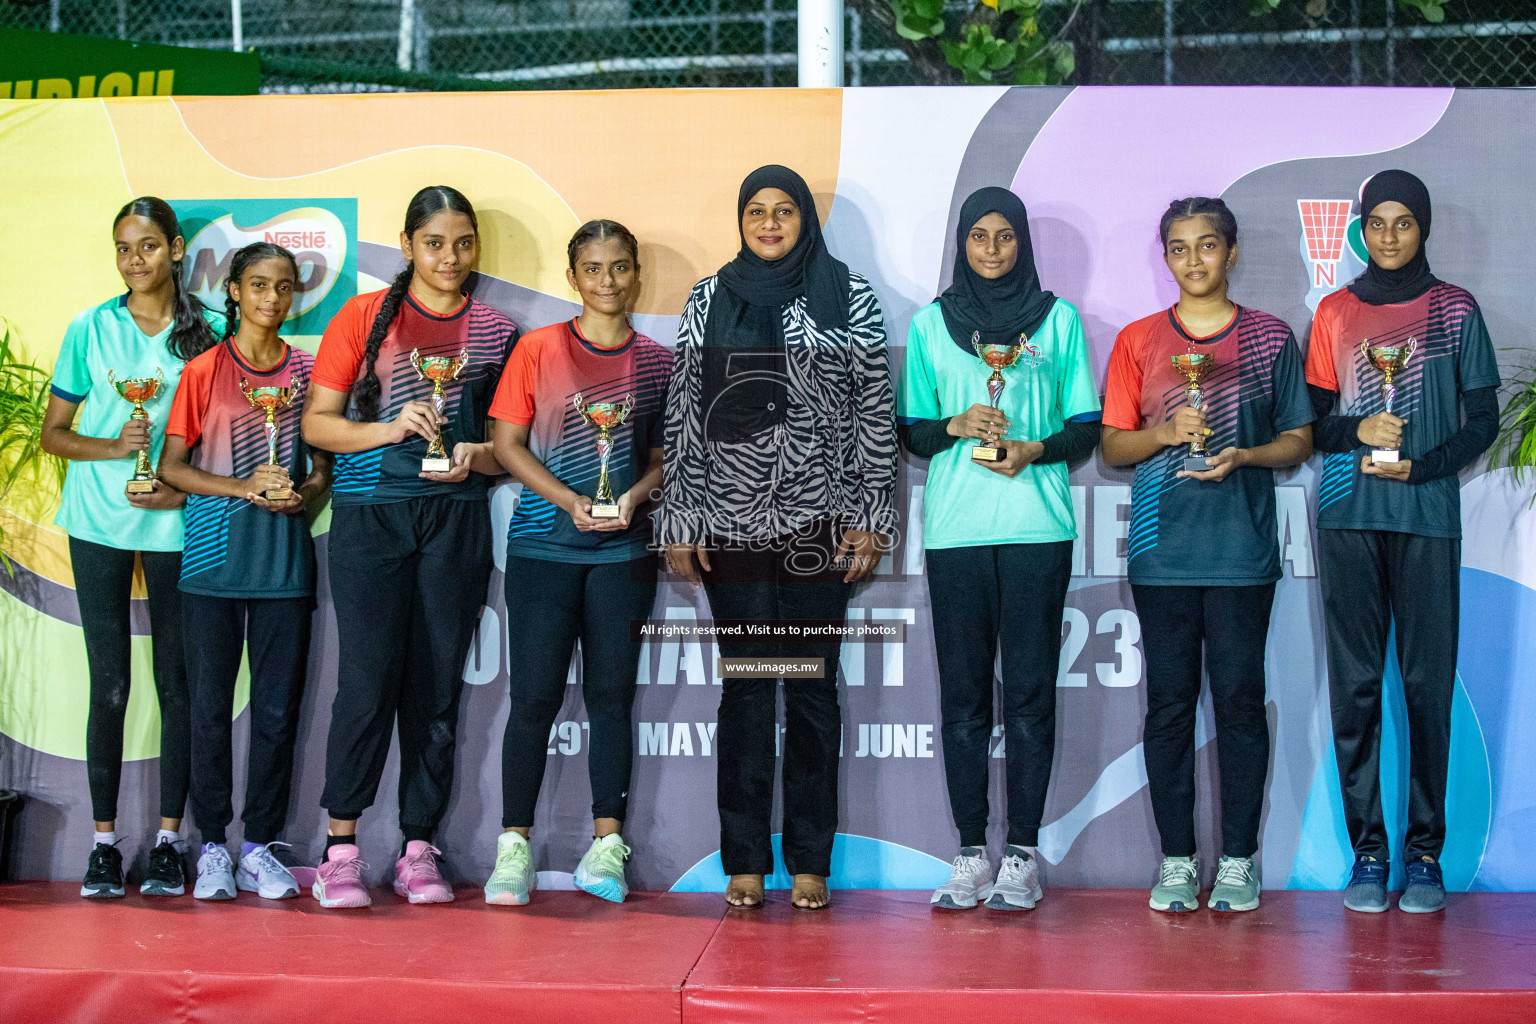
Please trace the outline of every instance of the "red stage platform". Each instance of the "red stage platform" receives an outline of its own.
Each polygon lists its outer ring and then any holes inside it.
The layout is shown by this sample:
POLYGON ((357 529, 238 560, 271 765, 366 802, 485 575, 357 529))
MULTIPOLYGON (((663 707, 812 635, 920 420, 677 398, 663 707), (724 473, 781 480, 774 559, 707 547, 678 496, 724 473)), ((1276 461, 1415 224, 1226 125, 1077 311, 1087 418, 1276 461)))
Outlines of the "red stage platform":
POLYGON ((309 898, 276 904, 245 897, 230 905, 130 897, 104 904, 81 901, 73 884, 0 886, 0 1021, 223 1021, 424 1022, 686 1021, 690 1024, 766 1021, 951 1022, 976 1019, 1261 1024, 1284 1021, 1494 1024, 1536 1021, 1536 894, 1454 894, 1445 915, 1348 915, 1335 893, 1267 892, 1261 910, 1243 915, 1162 915, 1148 910, 1141 891, 1052 891, 1035 913, 930 911, 924 892, 838 892, 829 912, 797 913, 780 893, 761 911, 724 913, 718 894, 639 894, 621 907, 571 892, 542 893, 526 908, 490 908, 470 889, 447 907, 410 907, 383 890, 366 912, 323 911, 309 898))

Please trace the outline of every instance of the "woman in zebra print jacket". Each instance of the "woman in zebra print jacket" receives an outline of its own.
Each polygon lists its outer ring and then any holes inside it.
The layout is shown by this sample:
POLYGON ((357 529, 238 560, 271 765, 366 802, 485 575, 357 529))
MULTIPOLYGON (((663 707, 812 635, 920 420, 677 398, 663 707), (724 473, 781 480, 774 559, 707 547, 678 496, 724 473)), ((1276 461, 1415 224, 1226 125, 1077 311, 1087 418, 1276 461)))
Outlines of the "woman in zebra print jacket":
MULTIPOLYGON (((894 405, 882 313, 870 285, 827 252, 809 188, 796 172, 772 164, 748 175, 740 190, 737 215, 743 245, 735 260, 695 286, 682 316, 666 415, 664 500, 655 517, 657 543, 665 547, 670 568, 697 586, 703 580, 714 619, 761 623, 793 619, 843 623, 853 585, 871 574, 894 529, 893 497, 897 457, 894 405)), ((724 658, 821 658, 819 677, 785 677, 783 852, 794 881, 792 904, 802 910, 824 909, 837 816, 837 773, 842 728, 836 686, 840 640, 788 642, 769 637, 719 643, 724 658)), ((776 742, 776 675, 724 679, 717 740, 722 863, 731 880, 725 896, 734 907, 762 906, 764 878, 773 868, 770 827, 776 742)))

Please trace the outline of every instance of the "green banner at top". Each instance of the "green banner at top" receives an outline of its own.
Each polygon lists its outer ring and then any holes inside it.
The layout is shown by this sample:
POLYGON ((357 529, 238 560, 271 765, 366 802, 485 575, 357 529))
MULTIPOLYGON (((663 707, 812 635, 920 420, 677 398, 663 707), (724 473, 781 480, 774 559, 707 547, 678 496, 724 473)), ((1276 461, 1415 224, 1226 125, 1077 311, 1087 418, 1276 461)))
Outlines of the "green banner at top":
POLYGON ((0 28, 0 99, 52 99, 158 95, 233 95, 258 93, 260 82, 260 62, 256 54, 132 42, 59 33, 49 33, 0 28))

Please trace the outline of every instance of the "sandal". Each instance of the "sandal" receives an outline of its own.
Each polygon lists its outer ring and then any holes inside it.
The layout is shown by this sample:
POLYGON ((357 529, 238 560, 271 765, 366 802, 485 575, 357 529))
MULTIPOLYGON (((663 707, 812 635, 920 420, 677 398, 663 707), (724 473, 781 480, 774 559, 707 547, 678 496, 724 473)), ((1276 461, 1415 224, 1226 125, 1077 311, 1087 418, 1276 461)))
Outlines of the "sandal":
POLYGON ((795 909, 803 911, 814 911, 825 910, 830 904, 830 896, 824 876, 809 874, 796 874, 790 900, 795 909))
POLYGON ((764 886, 764 875, 731 875, 725 893, 725 898, 730 908, 743 910, 760 909, 765 903, 764 886))

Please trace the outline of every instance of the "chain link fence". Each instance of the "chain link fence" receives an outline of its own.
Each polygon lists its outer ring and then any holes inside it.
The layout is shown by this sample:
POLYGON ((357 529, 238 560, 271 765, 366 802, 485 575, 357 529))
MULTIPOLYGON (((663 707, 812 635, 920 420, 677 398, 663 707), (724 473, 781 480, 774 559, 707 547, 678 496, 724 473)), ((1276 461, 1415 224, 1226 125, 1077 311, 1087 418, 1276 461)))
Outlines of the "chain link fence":
MULTIPOLYGON (((658 86, 790 86, 796 81, 796 0, 0 0, 0 25, 204 47, 255 49, 262 57, 264 92, 412 89, 615 88, 658 86)), ((1521 86, 1536 85, 1536 0, 1445 0, 1445 22, 1436 25, 1394 0, 1283 0, 1271 14, 1252 17, 1247 0, 1046 0, 1039 17, 1040 39, 1060 38, 1072 45, 1076 65, 1067 84, 1183 84, 1521 86)), ((898 37, 889 0, 846 0, 847 85, 941 84, 960 81, 934 41, 916 44, 898 37)), ((951 2, 945 16, 958 22, 985 12, 977 5, 951 2)))

